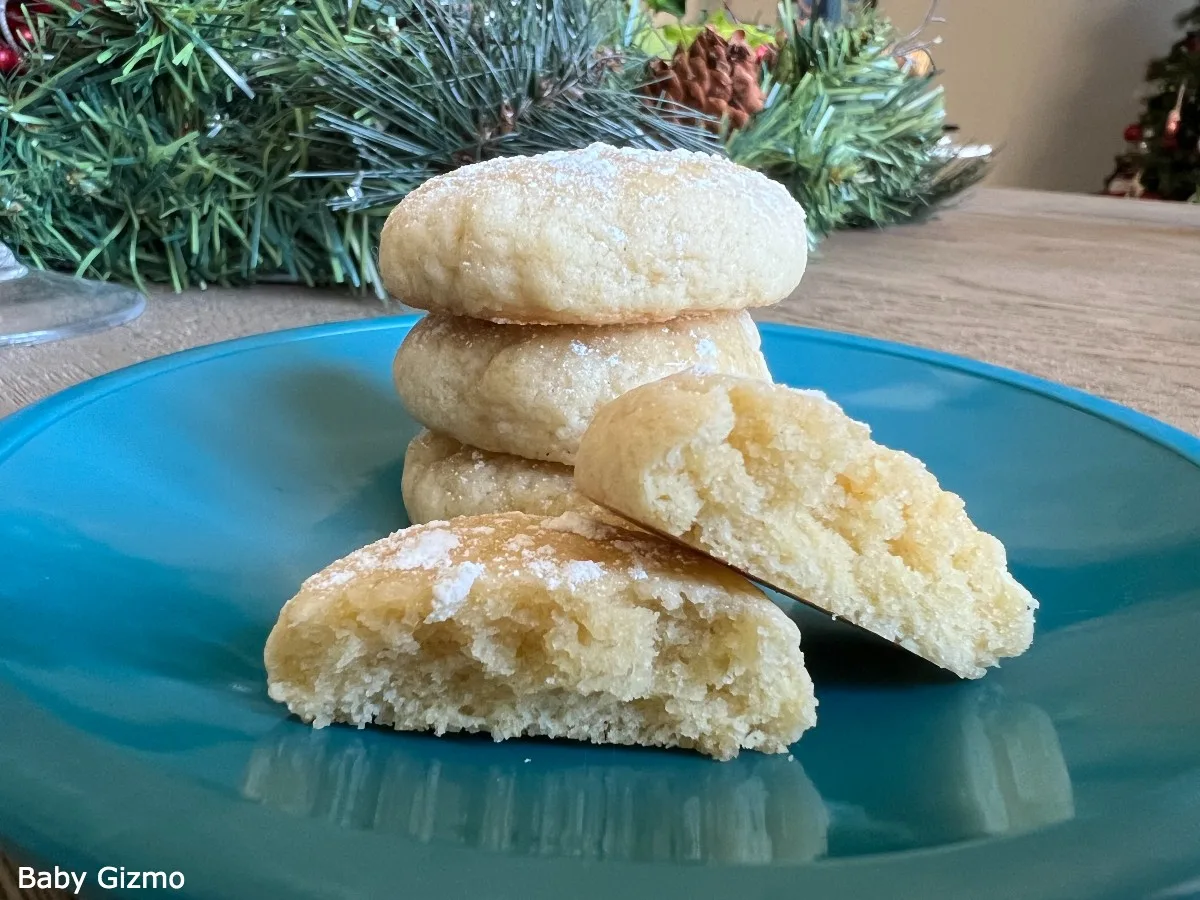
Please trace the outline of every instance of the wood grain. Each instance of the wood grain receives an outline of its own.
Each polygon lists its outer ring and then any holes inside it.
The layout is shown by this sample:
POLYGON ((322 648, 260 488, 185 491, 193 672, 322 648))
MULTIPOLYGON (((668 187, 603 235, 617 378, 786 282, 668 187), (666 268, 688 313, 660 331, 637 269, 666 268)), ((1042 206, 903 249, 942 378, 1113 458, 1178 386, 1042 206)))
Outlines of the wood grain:
MULTIPOLYGON (((923 225, 841 234, 824 244, 796 294, 758 317, 873 336, 972 357, 1059 381, 1124 404, 1200 435, 1200 207, 1023 191, 980 190, 958 207, 923 225)), ((145 314, 130 326, 65 342, 0 350, 0 416, 80 381, 144 359, 206 343, 298 325, 375 316, 385 312, 378 304, 331 292, 268 287, 153 297, 145 314)), ((0 899, 17 900, 15 873, 0 862, 0 899)), ((48 900, 55 895, 32 892, 21 900, 48 900)))
MULTIPOLYGON (((923 225, 839 234, 821 247, 797 293, 758 317, 886 338, 977 358, 1066 383, 1134 407, 1194 433, 1200 432, 1200 207, 1037 192, 981 190, 959 208, 923 225)), ((0 348, 0 416, 78 382, 137 361, 205 343, 292 326, 385 314, 379 304, 333 292, 277 287, 153 297, 146 313, 131 326, 68 341, 30 347, 0 348)))
POLYGON ((1116 201, 1112 199, 984 190, 973 202, 925 226, 893 229, 885 233, 845 233, 827 245, 794 298, 772 311, 772 319, 875 336, 973 357, 1075 386, 1140 410, 1193 433, 1200 433, 1200 207, 1116 201))

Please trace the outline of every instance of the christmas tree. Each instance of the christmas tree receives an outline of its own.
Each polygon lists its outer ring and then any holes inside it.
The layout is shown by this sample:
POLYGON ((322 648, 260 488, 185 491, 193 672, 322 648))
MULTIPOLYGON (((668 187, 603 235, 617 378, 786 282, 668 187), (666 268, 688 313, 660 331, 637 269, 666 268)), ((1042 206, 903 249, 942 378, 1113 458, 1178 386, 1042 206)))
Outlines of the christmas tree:
POLYGON ((1200 202, 1200 3, 1192 10, 1181 15, 1178 21, 1185 33, 1165 57, 1152 61, 1148 67, 1147 80, 1151 91, 1139 121, 1126 127, 1125 136, 1131 147, 1118 159, 1116 170, 1108 181, 1107 192, 1115 195, 1167 200, 1200 202))

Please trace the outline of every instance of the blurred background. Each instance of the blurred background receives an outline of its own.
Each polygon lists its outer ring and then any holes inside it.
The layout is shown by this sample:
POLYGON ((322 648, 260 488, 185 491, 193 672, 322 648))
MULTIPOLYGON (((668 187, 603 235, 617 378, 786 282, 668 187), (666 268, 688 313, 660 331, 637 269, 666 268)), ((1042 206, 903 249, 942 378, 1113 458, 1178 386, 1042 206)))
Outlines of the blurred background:
MULTIPOLYGON (((960 126, 963 140, 988 142, 1002 148, 986 181, 989 185, 1094 193, 1101 189, 1117 155, 1127 147, 1122 135, 1127 124, 1137 121, 1147 89, 1145 79, 1147 62, 1162 55, 1181 36, 1175 17, 1195 4, 1182 0, 941 0, 936 12, 947 21, 930 26, 930 35, 940 34, 946 40, 932 51, 945 87, 950 121, 960 126)), ((878 6, 904 32, 918 27, 930 8, 929 0, 879 0, 878 6)), ((739 17, 766 21, 776 15, 774 0, 733 0, 728 6, 739 17)), ((692 1, 689 10, 718 9, 721 3, 692 1)))
POLYGON ((277 282, 343 286, 385 297, 374 255, 384 218, 395 203, 430 177, 491 157, 578 148, 597 142, 720 152, 784 185, 805 210, 811 248, 838 230, 919 222, 974 185, 1200 204, 1200 0, 791 0, 638 0, 630 17, 628 0, 393 0, 387 11, 333 0, 223 0, 197 8, 194 22, 177 20, 178 0, 0 0, 0 242, 1 344, 51 340, 129 321, 143 309, 140 292, 159 284, 174 291, 277 282), (54 273, 117 285, 87 287, 54 280, 54 273))

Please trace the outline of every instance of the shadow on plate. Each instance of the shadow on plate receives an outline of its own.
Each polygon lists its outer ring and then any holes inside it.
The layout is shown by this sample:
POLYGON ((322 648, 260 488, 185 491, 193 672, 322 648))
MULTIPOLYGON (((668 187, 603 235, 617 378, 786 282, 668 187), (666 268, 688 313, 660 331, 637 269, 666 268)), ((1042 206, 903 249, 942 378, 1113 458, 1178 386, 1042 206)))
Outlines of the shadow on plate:
POLYGON ((816 685, 819 697, 823 687, 838 685, 883 686, 937 684, 961 684, 961 678, 877 635, 843 620, 834 620, 827 613, 760 584, 760 588, 795 622, 801 633, 801 643, 806 665, 816 685))

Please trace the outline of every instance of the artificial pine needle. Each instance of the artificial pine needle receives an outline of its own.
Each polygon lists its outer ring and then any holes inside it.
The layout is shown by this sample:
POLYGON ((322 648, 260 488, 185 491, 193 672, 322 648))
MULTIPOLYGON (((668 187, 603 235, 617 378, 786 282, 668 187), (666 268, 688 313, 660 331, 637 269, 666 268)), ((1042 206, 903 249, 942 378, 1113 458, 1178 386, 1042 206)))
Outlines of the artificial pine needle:
POLYGON ((642 92, 650 54, 661 55, 664 40, 646 40, 652 22, 638 0, 472 0, 88 0, 48 0, 50 13, 32 13, 38 47, 12 76, 0 76, 0 239, 34 265, 67 269, 98 278, 186 287, 288 280, 310 284, 348 283, 384 296, 373 258, 380 227, 391 205, 428 178, 477 159, 586 146, 592 142, 722 152, 783 182, 808 210, 813 241, 838 226, 902 221, 979 179, 986 160, 956 160, 936 151, 944 116, 942 93, 926 79, 913 77, 891 58, 891 27, 871 12, 840 27, 818 22, 799 27, 784 0, 786 42, 770 81, 765 109, 743 130, 718 138, 688 109, 686 125, 670 118, 680 107, 642 92))

